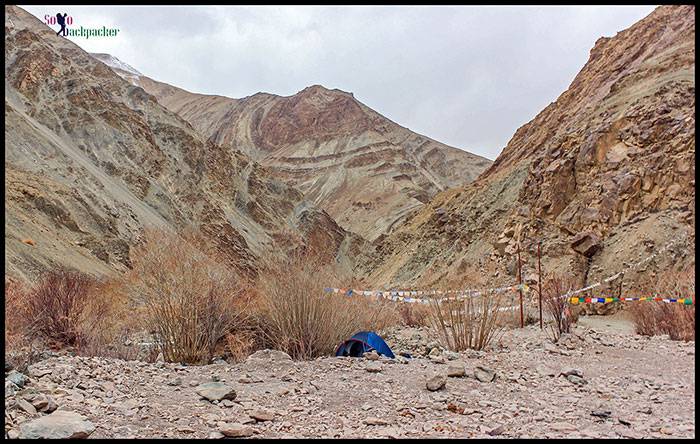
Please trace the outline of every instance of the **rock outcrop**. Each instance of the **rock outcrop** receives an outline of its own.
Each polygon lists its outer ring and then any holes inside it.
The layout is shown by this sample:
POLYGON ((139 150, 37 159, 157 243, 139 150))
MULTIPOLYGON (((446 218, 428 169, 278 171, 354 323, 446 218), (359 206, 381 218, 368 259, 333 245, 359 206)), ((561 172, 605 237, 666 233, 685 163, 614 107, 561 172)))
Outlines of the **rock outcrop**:
POLYGON ((600 38, 592 49, 589 60, 564 93, 527 124, 518 129, 495 163, 472 184, 440 193, 379 245, 377 255, 366 262, 367 281, 377 284, 431 284, 469 279, 473 282, 480 276, 485 284, 514 283, 516 245, 520 237, 525 276, 536 271, 537 242, 541 240, 544 272, 562 272, 583 282, 596 282, 655 252, 674 237, 682 242, 646 265, 625 275, 625 287, 664 268, 685 267, 694 264, 695 168, 695 13, 693 6, 662 6, 638 23, 610 38, 600 38))

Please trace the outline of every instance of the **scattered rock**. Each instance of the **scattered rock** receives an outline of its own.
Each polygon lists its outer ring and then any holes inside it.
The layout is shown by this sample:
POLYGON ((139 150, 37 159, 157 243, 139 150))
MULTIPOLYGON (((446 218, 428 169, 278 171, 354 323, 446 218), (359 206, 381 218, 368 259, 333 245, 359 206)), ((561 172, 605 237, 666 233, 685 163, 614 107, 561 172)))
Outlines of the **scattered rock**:
POLYGON ((221 382, 209 382, 198 385, 195 392, 202 397, 210 401, 219 401, 224 399, 228 399, 232 400, 236 398, 237 394, 233 388, 221 382))
POLYGON ((365 367, 365 371, 372 373, 378 373, 382 371, 382 365, 379 363, 374 362, 369 364, 365 367))
POLYGON ((573 368, 569 368, 569 369, 564 370, 559 374, 567 377, 573 375, 581 378, 583 377, 583 373, 581 370, 573 368))
POLYGON ((593 416, 601 418, 608 418, 610 417, 612 412, 608 411, 596 410, 592 411, 591 411, 590 415, 593 416))
POLYGON ((497 436, 502 434, 505 430, 505 425, 500 425, 486 432, 488 435, 493 436, 497 436))
POLYGON ((8 398, 15 395, 19 389, 19 387, 10 381, 5 380, 5 398, 8 398))
POLYGON ((426 381, 426 388, 430 391, 436 391, 441 389, 445 387, 447 381, 447 377, 443 375, 434 375, 426 381))
POLYGON ((371 350, 371 351, 364 353, 363 356, 365 358, 373 361, 378 360, 380 356, 379 355, 375 350, 371 350))
POLYGON ((249 413, 249 416, 257 421, 261 422, 268 421, 273 421, 274 419, 274 415, 272 412, 262 409, 256 409, 249 413))
POLYGON ((249 437, 253 435, 253 429, 249 426, 241 424, 235 423, 228 423, 219 428, 219 430, 224 436, 229 437, 249 437))
POLYGON ((447 376, 450 377, 462 377, 466 375, 465 367, 463 363, 462 362, 458 362, 456 363, 452 363, 448 366, 447 371, 447 376))
POLYGON ((475 367, 474 373, 474 377, 481 382, 491 382, 495 380, 496 376, 496 372, 492 369, 480 365, 475 367))
POLYGON ((386 420, 374 417, 369 417, 364 420, 364 423, 368 425, 379 426, 385 425, 389 425, 390 423, 386 420))
POLYGON ((74 412, 58 410, 50 414, 21 424, 19 435, 19 439, 77 439, 86 438, 95 431, 95 426, 83 416, 74 412))
POLYGON ((587 381, 583 379, 584 378, 572 374, 567 376, 567 380, 576 385, 583 385, 587 384, 587 381))
POLYGON ((11 370, 5 377, 5 381, 11 382, 20 389, 23 388, 28 381, 28 378, 23 374, 15 370, 11 370))
POLYGON ((22 398, 18 398, 15 400, 17 407, 18 407, 22 410, 30 414, 31 415, 35 415, 37 412, 35 407, 30 403, 24 399, 22 398))

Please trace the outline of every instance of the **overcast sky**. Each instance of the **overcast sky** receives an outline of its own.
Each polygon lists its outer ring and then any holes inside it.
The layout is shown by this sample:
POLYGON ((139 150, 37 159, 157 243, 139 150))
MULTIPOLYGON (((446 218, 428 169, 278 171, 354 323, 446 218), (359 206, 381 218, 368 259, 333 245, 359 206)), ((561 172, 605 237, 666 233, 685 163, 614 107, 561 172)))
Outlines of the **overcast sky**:
POLYGON ((88 52, 108 52, 148 76, 194 92, 217 94, 240 99, 260 91, 289 96, 314 83, 355 93, 356 98, 393 121, 441 142, 495 159, 515 131, 561 94, 588 59, 589 51, 600 36, 612 37, 653 11, 654 6, 622 7, 273 7, 128 7, 26 6, 26 10, 41 18, 64 11, 74 18, 73 27, 117 27, 121 30, 116 38, 70 38, 88 52))

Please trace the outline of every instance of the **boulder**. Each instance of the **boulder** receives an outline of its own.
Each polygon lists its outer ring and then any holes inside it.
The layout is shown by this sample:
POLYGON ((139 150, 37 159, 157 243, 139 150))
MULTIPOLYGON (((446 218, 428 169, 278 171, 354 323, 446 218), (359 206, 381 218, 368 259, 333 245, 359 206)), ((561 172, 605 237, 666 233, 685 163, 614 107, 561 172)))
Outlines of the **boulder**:
POLYGON ((48 415, 24 423, 20 425, 19 439, 71 439, 86 438, 95 431, 95 426, 83 416, 77 413, 68 411, 58 410, 48 415))
POLYGON ((601 247, 600 242, 600 238, 592 232, 584 232, 577 235, 571 243, 571 248, 575 251, 587 257, 593 256, 601 247))

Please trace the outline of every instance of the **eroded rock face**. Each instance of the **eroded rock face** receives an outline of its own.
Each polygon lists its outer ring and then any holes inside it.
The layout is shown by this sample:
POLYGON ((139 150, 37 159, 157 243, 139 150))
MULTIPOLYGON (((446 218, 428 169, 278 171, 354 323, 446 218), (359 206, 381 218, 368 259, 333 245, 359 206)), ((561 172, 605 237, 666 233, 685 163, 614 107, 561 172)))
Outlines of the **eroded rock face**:
MULTIPOLYGON (((440 193, 377 246, 377 253, 362 266, 370 281, 388 285, 444 283, 467 275, 482 279, 484 285, 512 281, 515 275, 512 265, 520 236, 524 276, 536 270, 537 241, 542 240, 543 271, 564 273, 582 284, 609 276, 658 249, 677 236, 683 239, 682 245, 668 255, 655 259, 654 269, 688 266, 694 263, 695 88, 694 84, 695 16, 693 6, 661 6, 644 19, 611 38, 601 38, 592 49, 588 61, 565 92, 527 124, 518 129, 493 165, 472 184, 440 193), (571 244, 580 241, 584 243, 572 249, 571 244), (575 238, 582 232, 587 239, 575 238)), ((625 274, 625 288, 647 277, 643 269, 625 274)))
POLYGON ((31 280, 44 270, 62 264, 94 274, 108 274, 130 266, 130 247, 139 241, 144 225, 176 231, 189 227, 201 230, 241 273, 254 277, 259 257, 285 253, 290 249, 321 246, 328 258, 348 258, 347 250, 362 240, 340 228, 328 214, 305 199, 301 192, 285 184, 276 174, 241 152, 212 143, 141 88, 130 83, 17 6, 5 7, 10 20, 6 29, 5 73, 6 83, 5 128, 6 273, 31 280))
POLYGON ((196 94, 135 74, 107 55, 95 54, 98 58, 111 66, 119 75, 153 95, 161 104, 178 114, 204 135, 219 144, 241 150, 274 171, 275 175, 299 189, 312 201, 331 215, 342 227, 371 241, 387 233, 410 213, 443 189, 469 183, 491 164, 490 160, 440 143, 395 124, 355 99, 352 93, 313 85, 289 97, 260 93, 241 99, 196 94))

